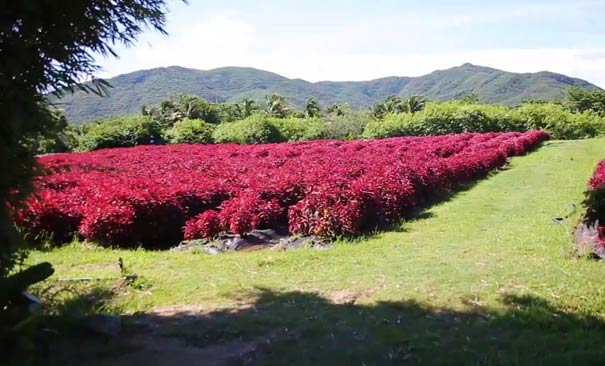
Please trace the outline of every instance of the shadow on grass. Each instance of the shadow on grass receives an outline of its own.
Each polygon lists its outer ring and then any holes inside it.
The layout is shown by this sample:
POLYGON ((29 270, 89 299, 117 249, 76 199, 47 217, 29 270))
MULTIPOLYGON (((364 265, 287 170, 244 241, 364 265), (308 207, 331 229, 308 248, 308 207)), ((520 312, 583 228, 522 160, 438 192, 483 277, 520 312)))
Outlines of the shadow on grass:
POLYGON ((412 301, 382 302, 370 305, 340 304, 312 293, 291 292, 280 293, 260 288, 254 295, 257 300, 250 306, 205 313, 175 307, 171 311, 123 316, 124 328, 122 336, 109 341, 97 341, 94 348, 89 345, 95 340, 72 337, 61 350, 57 361, 49 364, 76 365, 126 365, 130 364, 169 365, 187 364, 204 365, 415 365, 605 365, 605 355, 602 345, 605 340, 605 325, 602 319, 590 315, 564 313, 540 297, 508 295, 501 298, 502 307, 496 309, 480 307, 461 311, 434 307, 412 301), (82 342, 88 342, 88 347, 81 347, 82 342), (141 324, 150 325, 141 329, 141 324))

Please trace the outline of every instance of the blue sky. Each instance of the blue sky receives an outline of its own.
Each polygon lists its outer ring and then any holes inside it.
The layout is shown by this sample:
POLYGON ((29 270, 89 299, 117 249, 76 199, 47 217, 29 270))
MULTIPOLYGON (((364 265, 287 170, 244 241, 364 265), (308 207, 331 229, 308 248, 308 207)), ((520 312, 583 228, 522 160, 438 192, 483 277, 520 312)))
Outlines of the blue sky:
POLYGON ((208 69, 225 66, 250 66, 275 72, 291 78, 302 78, 310 81, 329 80, 365 80, 388 76, 416 76, 468 62, 518 72, 532 72, 547 70, 582 78, 605 88, 605 0, 449 1, 438 0, 412 1, 377 0, 369 1, 335 1, 326 0, 288 1, 190 0, 188 5, 176 0, 169 0, 169 13, 167 17, 167 37, 152 31, 146 31, 135 46, 129 48, 117 47, 119 59, 98 57, 104 71, 98 76, 107 77, 142 69, 174 65, 202 69, 208 69))

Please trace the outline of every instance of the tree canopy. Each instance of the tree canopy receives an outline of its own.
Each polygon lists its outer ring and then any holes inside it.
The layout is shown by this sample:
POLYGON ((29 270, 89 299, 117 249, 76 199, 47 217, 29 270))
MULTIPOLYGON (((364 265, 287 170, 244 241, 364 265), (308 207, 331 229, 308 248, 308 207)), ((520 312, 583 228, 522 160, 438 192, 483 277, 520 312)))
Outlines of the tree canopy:
POLYGON ((3 3, 0 16, 0 107, 3 111, 2 128, 0 132, 0 194, 3 204, 0 210, 0 275, 6 275, 16 262, 20 242, 14 230, 7 205, 18 205, 21 199, 31 191, 31 176, 36 173, 33 141, 46 133, 56 120, 47 107, 47 93, 60 94, 81 89, 101 95, 106 94, 108 84, 93 77, 99 69, 94 57, 103 56, 115 56, 114 46, 118 44, 132 45, 144 28, 151 28, 165 34, 165 0, 67 0, 59 2, 55 0, 38 0, 34 1, 11 1, 3 3), (93 80, 93 84, 79 84, 86 79, 93 80))
POLYGON ((591 91, 583 88, 573 87, 568 89, 567 96, 567 102, 568 106, 572 112, 579 113, 590 110, 602 116, 605 116, 605 91, 600 90, 598 91, 591 91))
POLYGON ((3 2, 0 13, 0 107, 4 113, 0 130, 0 214, 0 339, 7 350, 3 355, 3 361, 12 364, 30 364, 33 359, 32 326, 24 326, 30 314, 22 293, 29 285, 47 279, 54 271, 50 263, 41 263, 13 274, 14 267, 25 256, 24 245, 11 220, 24 198, 31 193, 33 176, 41 171, 34 158, 42 137, 52 138, 65 122, 48 108, 47 97, 49 93, 59 95, 79 89, 101 95, 106 94, 109 84, 93 77, 99 69, 94 57, 116 55, 112 47, 118 44, 131 45, 144 28, 151 28, 164 33, 166 5, 164 0, 37 0, 3 2), (86 79, 94 81, 89 84, 79 84, 86 79))

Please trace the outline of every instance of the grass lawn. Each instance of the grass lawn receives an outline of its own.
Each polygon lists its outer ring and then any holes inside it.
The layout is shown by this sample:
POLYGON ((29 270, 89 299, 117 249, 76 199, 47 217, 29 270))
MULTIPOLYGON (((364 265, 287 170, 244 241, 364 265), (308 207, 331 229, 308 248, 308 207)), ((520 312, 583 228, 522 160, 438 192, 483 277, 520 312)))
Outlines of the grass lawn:
MULTIPOLYGON (((50 261, 56 267, 55 281, 44 285, 56 288, 66 285, 56 279, 86 276, 101 277, 119 276, 117 261, 121 257, 128 269, 141 277, 134 285, 112 292, 104 291, 116 285, 113 281, 96 282, 95 306, 136 320, 138 312, 156 313, 168 308, 176 311, 159 333, 184 338, 189 345, 205 347, 257 339, 269 340, 245 355, 247 364, 271 365, 390 364, 478 364, 482 365, 605 364, 605 264, 591 260, 571 258, 572 236, 551 219, 569 214, 571 203, 579 204, 594 166, 605 156, 605 139, 577 141, 551 141, 527 156, 515 158, 506 169, 426 210, 419 218, 402 224, 398 229, 350 242, 339 243, 331 250, 300 249, 285 252, 265 251, 215 255, 102 249, 82 242, 31 254, 29 262, 50 261), (187 317, 188 322, 177 322, 179 309, 196 309, 197 315, 187 317)), ((571 232, 581 213, 579 209, 566 223, 571 232)))

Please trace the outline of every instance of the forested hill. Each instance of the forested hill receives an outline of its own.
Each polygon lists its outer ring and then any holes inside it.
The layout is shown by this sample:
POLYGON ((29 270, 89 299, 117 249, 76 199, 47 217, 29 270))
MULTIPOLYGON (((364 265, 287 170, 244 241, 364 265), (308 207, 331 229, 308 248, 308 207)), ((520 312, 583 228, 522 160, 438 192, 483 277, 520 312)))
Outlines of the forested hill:
POLYGON ((455 99, 470 93, 478 94, 481 103, 495 103, 513 105, 528 99, 541 99, 554 100, 563 98, 566 89, 572 86, 599 89, 595 85, 583 80, 545 71, 536 73, 515 73, 469 64, 460 66, 438 71, 419 77, 388 77, 369 81, 349 82, 308 82, 301 79, 290 79, 271 72, 251 68, 237 67, 225 67, 204 71, 175 66, 138 71, 108 79, 112 86, 109 97, 103 98, 82 92, 67 94, 58 102, 70 122, 77 123, 108 116, 138 113, 141 106, 155 104, 172 94, 184 93, 197 95, 213 102, 236 102, 245 97, 261 100, 268 94, 277 93, 286 97, 292 103, 301 107, 311 96, 324 105, 335 103, 347 103, 356 108, 369 106, 391 95, 406 97, 413 95, 422 95, 430 99, 441 100, 455 99))

